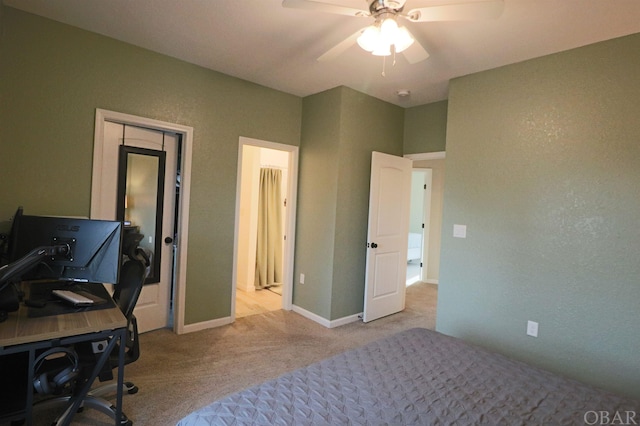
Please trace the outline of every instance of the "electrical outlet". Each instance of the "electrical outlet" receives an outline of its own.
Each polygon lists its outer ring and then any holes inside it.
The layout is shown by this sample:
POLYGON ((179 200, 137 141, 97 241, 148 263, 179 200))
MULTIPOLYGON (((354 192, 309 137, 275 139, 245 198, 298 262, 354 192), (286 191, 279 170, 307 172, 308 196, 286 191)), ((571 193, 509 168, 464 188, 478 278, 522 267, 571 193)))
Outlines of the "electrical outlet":
POLYGON ((534 337, 537 337, 538 335, 538 322, 530 321, 528 321, 527 324, 527 335, 534 337))
POLYGON ((305 280, 305 276, 302 272, 300 275, 300 281, 299 279, 300 284, 304 284, 305 280))

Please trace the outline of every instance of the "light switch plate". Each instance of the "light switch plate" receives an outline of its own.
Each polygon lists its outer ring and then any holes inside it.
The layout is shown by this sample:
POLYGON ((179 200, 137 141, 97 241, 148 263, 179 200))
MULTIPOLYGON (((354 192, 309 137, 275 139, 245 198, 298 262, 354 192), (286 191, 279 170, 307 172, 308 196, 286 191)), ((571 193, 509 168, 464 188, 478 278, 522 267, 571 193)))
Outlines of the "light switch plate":
POLYGON ((453 229, 453 236, 457 238, 466 238, 466 225, 464 225, 454 224, 453 229))
POLYGON ((538 335, 538 323, 534 321, 528 321, 527 324, 527 335, 534 337, 537 337, 538 335))

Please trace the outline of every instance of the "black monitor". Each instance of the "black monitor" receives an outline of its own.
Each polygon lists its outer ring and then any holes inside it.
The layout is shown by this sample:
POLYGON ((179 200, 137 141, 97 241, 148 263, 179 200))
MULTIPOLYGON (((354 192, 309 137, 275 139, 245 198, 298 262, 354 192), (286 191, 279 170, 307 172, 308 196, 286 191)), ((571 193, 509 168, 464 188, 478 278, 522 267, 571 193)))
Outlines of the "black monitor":
POLYGON ((122 224, 118 221, 96 220, 71 218, 22 215, 14 225, 16 229, 15 235, 16 245, 12 258, 17 259, 41 255, 41 259, 35 266, 21 273, 21 279, 26 280, 48 279, 75 282, 118 283, 121 258, 122 224), (45 254, 34 250, 46 247, 49 251, 45 254))
POLYGON ((18 224, 23 215, 23 207, 21 206, 17 208, 17 209, 14 215, 11 230, 8 239, 8 249, 7 254, 9 263, 16 260, 17 236, 16 238, 18 224))

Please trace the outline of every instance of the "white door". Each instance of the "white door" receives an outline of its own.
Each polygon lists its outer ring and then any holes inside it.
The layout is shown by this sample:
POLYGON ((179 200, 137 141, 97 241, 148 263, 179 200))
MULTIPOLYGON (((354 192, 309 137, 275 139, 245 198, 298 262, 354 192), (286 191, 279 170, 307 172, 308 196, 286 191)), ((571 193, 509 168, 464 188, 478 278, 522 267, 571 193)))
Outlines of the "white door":
POLYGON ((368 322, 403 310, 405 303, 406 266, 408 237, 412 160, 377 152, 373 152, 372 158, 366 264, 366 276, 363 321, 368 322))
POLYGON ((124 220, 145 236, 139 245, 161 261, 156 269, 150 267, 151 283, 145 284, 135 309, 139 330, 143 332, 170 326, 170 301, 173 270, 173 244, 175 224, 176 176, 179 138, 175 133, 106 121, 104 125, 102 163, 102 187, 100 193, 100 208, 96 211, 92 210, 92 218, 113 220, 117 218, 119 153, 122 145, 135 151, 127 153, 129 167, 127 171, 127 194, 126 201, 122 200, 125 209, 124 220), (135 191, 136 181, 154 182, 162 168, 155 155, 164 152, 166 156, 164 166, 164 190, 158 206, 155 202, 155 195, 143 190, 135 191), (156 222, 156 214, 162 210, 161 221, 156 222), (132 168, 132 164, 139 164, 138 173, 132 168), (157 226, 161 232, 155 232, 157 226))

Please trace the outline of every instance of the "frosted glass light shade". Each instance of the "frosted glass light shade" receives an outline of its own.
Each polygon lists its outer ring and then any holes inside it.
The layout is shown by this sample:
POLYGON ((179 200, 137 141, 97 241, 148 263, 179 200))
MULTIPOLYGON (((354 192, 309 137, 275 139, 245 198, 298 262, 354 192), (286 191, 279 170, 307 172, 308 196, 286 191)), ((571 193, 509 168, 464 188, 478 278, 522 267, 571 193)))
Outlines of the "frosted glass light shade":
POLYGON ((398 30, 398 26, 396 21, 391 18, 387 18, 382 21, 380 28, 380 32, 383 39, 388 41, 392 43, 395 38, 396 38, 396 34, 398 30))
POLYGON ((380 36, 380 32, 378 27, 374 26, 368 26, 363 32, 357 39, 358 45, 364 50, 369 52, 373 52, 376 48, 379 42, 380 36))
POLYGON ((358 45, 364 50, 371 53, 376 56, 388 56, 392 54, 391 46, 394 46, 395 52, 400 53, 409 47, 414 41, 413 37, 405 27, 398 27, 397 22, 392 18, 386 18, 380 24, 379 22, 366 28, 357 39, 358 45))
POLYGON ((374 56, 387 56, 391 55, 391 45, 383 40, 381 40, 381 41, 378 45, 375 50, 371 52, 374 56))
POLYGON ((396 52, 399 53, 405 50, 413 44, 414 40, 408 30, 404 27, 400 27, 396 32, 396 35, 394 43, 396 52))

